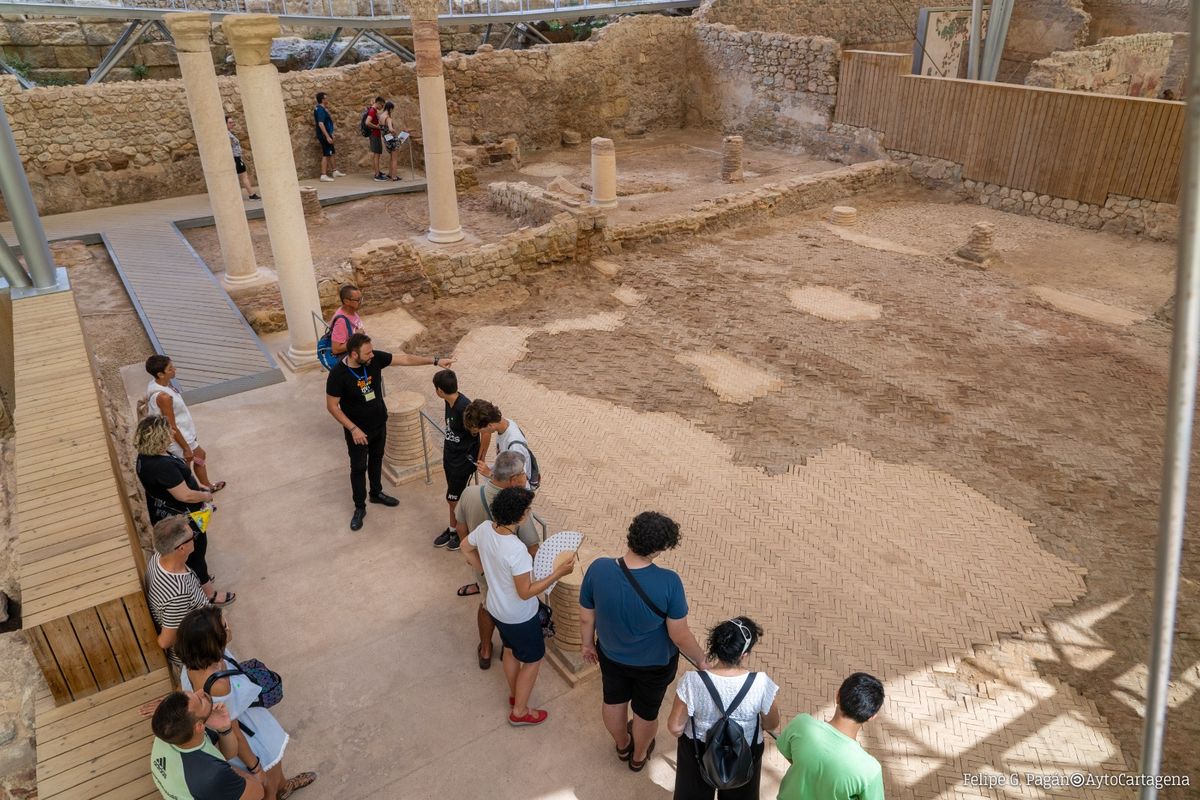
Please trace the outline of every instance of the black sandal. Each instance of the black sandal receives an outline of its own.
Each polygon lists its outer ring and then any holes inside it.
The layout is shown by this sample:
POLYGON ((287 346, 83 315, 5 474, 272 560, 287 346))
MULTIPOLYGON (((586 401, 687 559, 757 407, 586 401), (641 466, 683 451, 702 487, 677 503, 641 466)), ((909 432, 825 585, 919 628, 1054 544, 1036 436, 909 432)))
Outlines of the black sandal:
POLYGON ((620 761, 629 761, 632 757, 634 750, 634 743, 632 733, 632 719, 627 724, 627 731, 630 737, 629 745, 624 750, 618 747, 615 748, 620 761))
POLYGON ((456 593, 460 597, 465 597, 478 595, 481 593, 481 589, 478 583, 472 583, 460 586, 456 593), (469 590, 474 586, 474 592, 469 590))
POLYGON ((631 771, 638 772, 642 771, 646 764, 650 759, 655 748, 656 740, 652 740, 647 750, 646 756, 642 761, 638 762, 631 757, 628 763, 631 771))
POLYGON ((490 668, 492 659, 492 655, 485 658, 482 654, 483 646, 481 642, 477 647, 478 665, 481 670, 486 670, 490 668))

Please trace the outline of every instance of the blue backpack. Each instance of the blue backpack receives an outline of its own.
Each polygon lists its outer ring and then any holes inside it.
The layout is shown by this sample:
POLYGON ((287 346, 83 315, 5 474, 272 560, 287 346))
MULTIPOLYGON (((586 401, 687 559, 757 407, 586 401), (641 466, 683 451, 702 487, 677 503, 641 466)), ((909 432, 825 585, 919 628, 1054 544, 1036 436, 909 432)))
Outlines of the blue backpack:
POLYGON ((338 319, 342 319, 347 329, 347 337, 353 335, 353 330, 347 317, 339 313, 334 316, 317 343, 317 357, 319 362, 326 371, 331 371, 341 358, 332 351, 332 327, 338 319))

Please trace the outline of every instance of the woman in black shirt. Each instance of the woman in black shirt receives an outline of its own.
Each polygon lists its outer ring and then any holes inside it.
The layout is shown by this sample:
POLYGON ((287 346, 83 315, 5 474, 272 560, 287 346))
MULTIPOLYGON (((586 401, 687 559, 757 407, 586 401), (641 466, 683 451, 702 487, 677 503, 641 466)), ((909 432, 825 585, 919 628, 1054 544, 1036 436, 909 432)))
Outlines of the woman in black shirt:
MULTIPOLYGON (((146 493, 149 516, 152 525, 166 518, 202 510, 205 503, 212 500, 212 493, 201 488, 185 461, 167 452, 173 436, 169 422, 161 415, 150 415, 141 420, 136 428, 135 445, 138 455, 136 462, 136 473, 146 493)), ((207 597, 214 605, 222 606, 232 602, 233 593, 216 591, 206 563, 207 537, 195 522, 189 518, 195 536, 193 553, 187 559, 187 565, 197 576, 207 597)))

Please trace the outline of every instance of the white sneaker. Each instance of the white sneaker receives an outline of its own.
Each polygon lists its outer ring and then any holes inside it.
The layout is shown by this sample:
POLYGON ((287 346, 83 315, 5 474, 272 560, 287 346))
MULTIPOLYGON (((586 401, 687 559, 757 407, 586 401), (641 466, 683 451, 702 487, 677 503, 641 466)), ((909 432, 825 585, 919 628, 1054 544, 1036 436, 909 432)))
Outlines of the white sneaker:
POLYGON ((341 177, 345 177, 347 173, 335 169, 332 174, 334 178, 341 177))
POLYGON ((333 182, 334 178, 328 175, 322 174, 319 179, 320 181, 325 182, 333 182))

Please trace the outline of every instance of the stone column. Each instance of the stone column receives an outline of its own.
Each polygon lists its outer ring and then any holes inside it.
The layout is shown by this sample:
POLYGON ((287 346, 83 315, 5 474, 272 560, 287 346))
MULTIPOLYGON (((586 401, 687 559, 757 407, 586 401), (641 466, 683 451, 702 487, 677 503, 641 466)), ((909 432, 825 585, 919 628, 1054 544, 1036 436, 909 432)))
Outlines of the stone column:
POLYGON ((613 208, 617 206, 615 145, 611 139, 597 137, 591 140, 592 205, 602 208, 613 208))
POLYGON ((422 439, 421 420, 420 413, 425 404, 424 395, 409 391, 390 392, 385 400, 389 413, 387 423, 387 439, 385 448, 383 473, 392 485, 397 486, 425 476, 425 448, 429 448, 430 465, 436 468, 441 452, 437 442, 430 438, 422 439))
POLYGON ((242 197, 232 157, 223 108, 210 49, 210 14, 197 12, 166 14, 164 20, 174 39, 182 78, 225 268, 223 282, 227 288, 233 289, 257 282, 263 277, 257 268, 242 197))
POLYGON ((744 175, 742 158, 743 150, 743 137, 738 135, 730 135, 723 138, 721 176, 722 181, 727 183, 734 182, 740 182, 744 180, 744 175))
POLYGON ((305 224, 297 175, 278 73, 268 57, 272 38, 281 35, 278 17, 262 14, 227 15, 221 25, 234 52, 243 108, 254 154, 269 236, 289 333, 289 346, 282 355, 294 369, 316 365, 316 335, 311 314, 321 312, 307 229, 305 224))
POLYGON ((464 236, 459 219, 444 82, 437 14, 442 4, 439 0, 408 0, 413 36, 430 220, 429 240, 436 243, 450 243, 462 240, 464 236))

